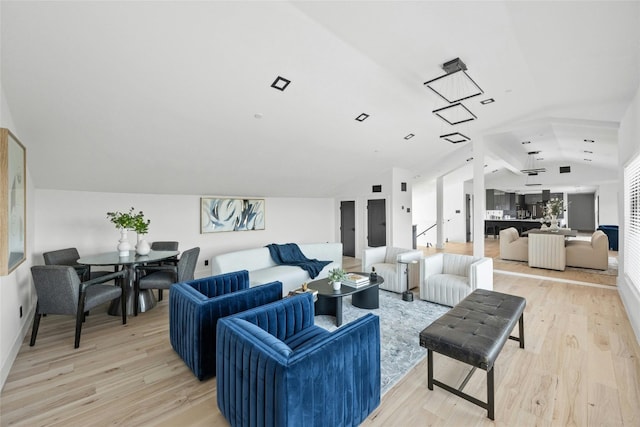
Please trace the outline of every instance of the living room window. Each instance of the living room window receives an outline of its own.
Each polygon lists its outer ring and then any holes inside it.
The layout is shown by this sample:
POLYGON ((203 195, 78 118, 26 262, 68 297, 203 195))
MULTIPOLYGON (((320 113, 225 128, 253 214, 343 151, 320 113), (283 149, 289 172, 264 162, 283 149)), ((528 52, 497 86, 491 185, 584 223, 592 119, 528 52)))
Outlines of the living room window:
POLYGON ((625 262, 625 271, 627 276, 636 287, 640 290, 640 262, 636 262, 640 259, 640 153, 625 168, 624 174, 625 179, 624 198, 625 226, 624 247, 625 258, 632 262, 625 262))

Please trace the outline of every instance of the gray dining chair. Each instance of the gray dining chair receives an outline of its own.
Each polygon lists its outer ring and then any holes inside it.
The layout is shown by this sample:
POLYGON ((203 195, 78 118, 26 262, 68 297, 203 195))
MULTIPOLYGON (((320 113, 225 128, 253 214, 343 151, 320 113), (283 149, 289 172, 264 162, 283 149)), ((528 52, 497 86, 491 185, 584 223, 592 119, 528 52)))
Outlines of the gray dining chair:
MULTIPOLYGON (((31 270, 38 299, 34 316, 30 346, 35 346, 41 316, 47 314, 72 315, 76 317, 75 341, 74 348, 79 347, 82 324, 88 311, 97 306, 126 294, 125 287, 125 271, 114 272, 88 281, 81 282, 76 270, 71 266, 55 265, 44 265, 40 266, 33 266, 31 270), (120 278, 120 287, 102 283, 120 278)), ((122 323, 126 325, 126 297, 122 297, 122 323)))
MULTIPOLYGON (((151 250, 160 251, 178 251, 179 242, 175 241, 154 241, 151 245, 151 250)), ((179 257, 175 256, 162 261, 157 264, 161 265, 170 264, 176 265, 179 257)))
POLYGON ((80 256, 76 248, 67 248, 63 249, 45 252, 43 254, 45 265, 60 265, 73 267, 82 281, 89 280, 111 274, 109 271, 91 271, 90 266, 78 264, 77 261, 80 257, 80 256))
POLYGON ((162 291, 170 288, 173 284, 193 280, 196 265, 200 250, 199 246, 183 252, 176 266, 164 265, 166 266, 153 266, 143 265, 136 268, 138 270, 143 270, 145 275, 136 273, 136 278, 134 284, 134 316, 138 315, 138 305, 140 289, 158 289, 158 300, 162 300, 162 291))

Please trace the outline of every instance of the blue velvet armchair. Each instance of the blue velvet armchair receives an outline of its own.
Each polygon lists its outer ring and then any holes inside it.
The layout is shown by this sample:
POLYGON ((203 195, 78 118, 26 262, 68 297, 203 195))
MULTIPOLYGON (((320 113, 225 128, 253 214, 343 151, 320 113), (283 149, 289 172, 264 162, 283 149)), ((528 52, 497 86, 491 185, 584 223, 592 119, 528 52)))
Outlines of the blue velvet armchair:
POLYGON ((609 250, 618 251, 619 229, 619 225, 600 225, 597 230, 601 230, 607 235, 609 242, 609 250))
POLYGON ((250 288, 248 271, 239 271, 175 284, 171 288, 169 305, 170 309, 169 315, 170 339, 172 346, 200 381, 215 375, 217 321, 222 317, 282 299, 282 283, 276 282, 250 288))
POLYGON ((314 306, 311 294, 301 294, 221 319, 218 323, 217 346, 217 402, 222 413, 232 426, 357 426, 380 404, 380 339, 379 318, 370 313, 332 332, 314 325, 314 306))

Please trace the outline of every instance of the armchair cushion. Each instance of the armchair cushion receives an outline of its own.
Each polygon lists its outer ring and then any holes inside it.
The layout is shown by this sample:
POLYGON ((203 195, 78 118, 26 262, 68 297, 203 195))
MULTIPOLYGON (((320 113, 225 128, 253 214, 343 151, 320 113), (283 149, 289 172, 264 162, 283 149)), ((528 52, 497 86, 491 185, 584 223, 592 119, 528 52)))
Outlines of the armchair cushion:
POLYGON ((304 294, 285 299, 221 319, 218 323, 217 346, 217 400, 219 408, 231 425, 264 425, 291 426, 358 425, 378 406, 380 399, 380 356, 379 317, 369 314, 332 332, 327 331, 314 325, 314 312, 312 295, 304 294))
POLYGON ((176 284, 170 290, 170 311, 169 315, 170 339, 172 346, 198 379, 202 380, 215 375, 216 340, 217 322, 219 318, 281 299, 282 285, 279 281, 249 289, 249 275, 247 271, 240 271, 176 284))
POLYGON ((423 275, 420 286, 420 298, 426 300, 449 306, 454 306, 476 289, 493 290, 493 259, 486 257, 476 257, 464 255, 445 253, 440 253, 424 258, 423 275))

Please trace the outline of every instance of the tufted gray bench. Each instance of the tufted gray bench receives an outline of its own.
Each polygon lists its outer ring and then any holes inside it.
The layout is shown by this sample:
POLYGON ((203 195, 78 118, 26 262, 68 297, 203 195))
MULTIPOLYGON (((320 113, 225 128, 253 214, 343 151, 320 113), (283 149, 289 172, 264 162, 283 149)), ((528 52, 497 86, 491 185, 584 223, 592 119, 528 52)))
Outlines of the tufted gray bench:
POLYGON ((494 420, 494 376, 493 369, 494 363, 508 338, 519 341, 520 348, 524 348, 524 325, 523 312, 527 302, 524 298, 488 290, 477 289, 449 311, 431 324, 420 333, 420 346, 428 349, 428 388, 432 391, 434 384, 488 410, 488 418, 494 420), (452 387, 433 378, 433 351, 473 366, 472 370, 467 376, 458 389, 452 387), (487 371, 487 403, 461 391, 477 367, 487 371), (519 323, 519 338, 509 335, 517 323, 519 323))

